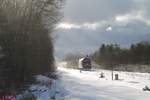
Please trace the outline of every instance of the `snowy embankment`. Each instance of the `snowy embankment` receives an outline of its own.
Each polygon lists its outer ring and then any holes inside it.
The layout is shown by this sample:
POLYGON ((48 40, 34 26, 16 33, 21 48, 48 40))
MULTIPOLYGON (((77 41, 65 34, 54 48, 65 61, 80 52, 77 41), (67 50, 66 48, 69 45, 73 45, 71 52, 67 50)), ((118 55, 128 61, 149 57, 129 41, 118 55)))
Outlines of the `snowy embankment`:
POLYGON ((61 100, 63 95, 61 94, 62 92, 61 88, 59 83, 60 83, 58 79, 57 80, 51 79, 47 77, 39 75, 38 77, 37 75, 37 82, 38 80, 40 84, 34 85, 33 84, 30 88, 30 90, 37 90, 37 91, 33 92, 34 96, 38 99, 36 100, 54 100, 52 99, 57 100, 61 100))
POLYGON ((146 85, 150 84, 150 74, 146 73, 141 73, 123 72, 115 71, 114 74, 119 74, 119 80, 116 80, 112 81, 111 78, 111 71, 105 70, 84 71, 83 70, 81 74, 79 70, 72 69, 68 69, 61 66, 58 69, 62 77, 61 78, 62 86, 66 89, 67 93, 66 97, 65 95, 65 100, 149 100, 150 96, 150 92, 146 92, 141 89, 146 85), (103 72, 105 76, 105 78, 99 78, 100 71, 101 72, 103 72))
POLYGON ((48 77, 40 75, 39 75, 35 77, 36 79, 36 84, 32 84, 27 90, 23 92, 23 94, 18 95, 16 99, 14 100, 31 100, 31 96, 32 97, 34 97, 34 99, 32 98, 32 100, 59 100, 63 100, 63 91, 64 91, 60 85, 60 83, 59 79, 53 80, 55 79, 51 79, 48 77))

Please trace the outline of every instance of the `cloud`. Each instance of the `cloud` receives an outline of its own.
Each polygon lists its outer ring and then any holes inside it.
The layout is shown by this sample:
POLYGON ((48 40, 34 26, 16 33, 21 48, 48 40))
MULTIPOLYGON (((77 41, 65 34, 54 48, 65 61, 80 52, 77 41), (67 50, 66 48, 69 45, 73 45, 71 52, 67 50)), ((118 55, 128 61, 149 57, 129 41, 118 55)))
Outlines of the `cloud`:
POLYGON ((122 26, 126 26, 126 25, 136 21, 138 22, 142 22, 146 24, 144 25, 150 26, 150 19, 146 18, 145 16, 145 12, 143 11, 132 11, 130 12, 129 12, 125 14, 113 16, 113 17, 107 20, 101 20, 94 22, 69 22, 65 21, 60 23, 57 25, 57 29, 63 29, 68 30, 75 29, 90 30, 94 30, 92 31, 104 29, 107 31, 111 31, 112 29, 113 28, 108 26, 118 26, 118 27, 122 26))
POLYGON ((62 20, 57 26, 58 31, 57 32, 58 37, 56 41, 55 46, 60 49, 56 49, 58 55, 63 55, 72 52, 80 51, 86 53, 90 53, 99 48, 99 46, 103 43, 117 43, 124 47, 128 47, 130 44, 139 42, 145 40, 149 40, 150 36, 150 12, 149 14, 150 6, 150 0, 67 0, 64 10, 64 17, 62 20))
POLYGON ((91 30, 95 30, 101 27, 107 23, 104 21, 100 21, 102 22, 92 22, 94 23, 86 22, 78 24, 74 23, 63 22, 58 24, 56 28, 57 29, 63 29, 67 30, 76 29, 91 30))
POLYGON ((123 15, 115 16, 115 21, 125 23, 130 23, 132 21, 140 21, 144 23, 145 23, 145 24, 150 26, 150 19, 145 18, 144 16, 144 12, 142 11, 135 11, 137 12, 130 13, 123 15))
POLYGON ((88 22, 84 23, 81 25, 81 28, 89 29, 94 30, 100 27, 101 25, 102 24, 97 22, 93 23, 89 23, 88 22))
POLYGON ((64 22, 62 23, 61 23, 57 25, 57 29, 70 29, 68 30, 73 29, 79 29, 80 27, 80 25, 74 24, 64 22))
POLYGON ((114 0, 116 1, 112 0, 67 0, 66 5, 64 9, 64 20, 66 21, 73 22, 71 21, 76 22, 92 22, 102 20, 106 20, 110 19, 113 15, 114 16, 118 14, 122 14, 121 15, 128 12, 135 7, 134 2, 133 0, 114 0))

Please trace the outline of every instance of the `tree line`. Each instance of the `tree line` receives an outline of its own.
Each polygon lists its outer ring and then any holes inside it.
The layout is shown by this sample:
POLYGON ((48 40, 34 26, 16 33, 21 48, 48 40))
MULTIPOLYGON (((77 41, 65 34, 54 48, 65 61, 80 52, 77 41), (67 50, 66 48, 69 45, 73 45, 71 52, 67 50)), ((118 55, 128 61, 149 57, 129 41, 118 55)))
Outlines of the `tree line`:
POLYGON ((3 55, 0 59, 0 79, 2 84, 4 78, 6 82, 5 81, 6 86, 13 85, 10 83, 16 84, 16 86, 20 86, 21 85, 26 81, 30 79, 33 75, 41 74, 43 73, 56 71, 53 62, 54 62, 53 51, 53 42, 52 33, 57 22, 59 21, 60 17, 60 11, 61 5, 63 0, 0 0, 0 43, 1 51, 0 49, 1 55, 3 55))
POLYGON ((104 66, 104 68, 111 69, 112 69, 113 66, 126 65, 132 64, 133 65, 137 64, 142 65, 146 65, 150 64, 150 43, 148 42, 139 42, 141 43, 133 44, 128 48, 121 48, 119 45, 115 44, 102 44, 100 48, 95 52, 92 55, 92 59, 97 63, 104 66))

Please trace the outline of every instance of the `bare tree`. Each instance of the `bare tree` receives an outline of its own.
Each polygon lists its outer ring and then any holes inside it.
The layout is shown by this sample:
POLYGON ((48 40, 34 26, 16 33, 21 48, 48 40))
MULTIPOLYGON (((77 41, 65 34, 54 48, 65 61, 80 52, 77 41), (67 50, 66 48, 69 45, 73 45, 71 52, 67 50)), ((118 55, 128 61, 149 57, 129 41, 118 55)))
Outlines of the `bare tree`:
POLYGON ((59 21, 60 17, 60 9, 62 5, 63 0, 0 0, 0 46, 2 47, 2 51, 4 54, 6 59, 6 63, 4 68, 8 68, 11 69, 9 73, 5 75, 8 76, 9 80, 12 80, 12 82, 18 80, 20 84, 33 75, 52 71, 56 71, 53 64, 54 60, 53 53, 53 44, 52 33, 54 30, 55 24, 59 21))

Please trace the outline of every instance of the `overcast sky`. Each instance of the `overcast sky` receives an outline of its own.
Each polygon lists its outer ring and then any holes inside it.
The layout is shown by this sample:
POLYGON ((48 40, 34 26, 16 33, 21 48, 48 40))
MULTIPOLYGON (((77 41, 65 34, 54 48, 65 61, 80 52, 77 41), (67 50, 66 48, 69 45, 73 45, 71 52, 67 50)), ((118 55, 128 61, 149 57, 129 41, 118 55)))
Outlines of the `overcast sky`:
POLYGON ((89 54, 99 48, 102 43, 117 43, 121 46, 123 47, 127 47, 132 43, 136 43, 144 40, 148 40, 149 42, 150 36, 150 13, 148 13, 150 10, 150 0, 67 0, 63 10, 64 13, 64 17, 61 22, 57 25, 57 29, 56 33, 55 33, 57 37, 55 41, 55 54, 57 58, 62 57, 66 54, 68 53, 81 52, 79 53, 89 54))

